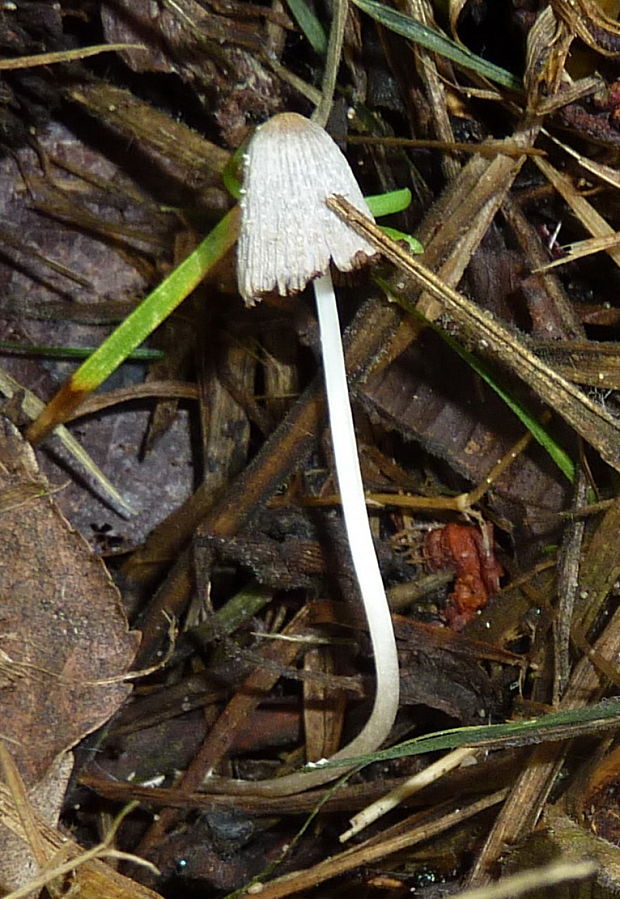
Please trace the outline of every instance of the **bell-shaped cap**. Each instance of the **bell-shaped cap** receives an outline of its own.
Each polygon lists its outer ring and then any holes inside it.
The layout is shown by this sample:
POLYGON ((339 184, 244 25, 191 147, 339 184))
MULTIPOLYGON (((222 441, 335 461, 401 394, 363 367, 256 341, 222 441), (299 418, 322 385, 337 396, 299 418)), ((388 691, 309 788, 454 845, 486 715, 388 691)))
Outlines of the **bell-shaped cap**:
POLYGON ((237 253, 238 290, 249 304, 272 290, 285 295, 303 290, 308 281, 327 272, 331 261, 340 271, 349 271, 365 263, 376 251, 333 213, 326 205, 326 198, 340 194, 371 219, 371 214, 345 157, 325 130, 310 120, 296 113, 284 113, 275 116, 257 129, 245 156, 244 183, 241 204, 242 217, 237 253))

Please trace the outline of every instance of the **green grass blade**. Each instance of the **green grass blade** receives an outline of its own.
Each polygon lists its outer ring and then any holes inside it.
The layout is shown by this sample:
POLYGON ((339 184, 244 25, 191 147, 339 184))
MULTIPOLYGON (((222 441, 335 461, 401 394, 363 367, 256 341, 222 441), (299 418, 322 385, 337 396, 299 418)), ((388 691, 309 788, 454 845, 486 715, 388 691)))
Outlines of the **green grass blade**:
POLYGON ((374 0, 353 0, 356 6, 390 30, 426 48, 443 56, 463 68, 477 73, 500 85, 515 90, 521 90, 523 86, 521 80, 508 71, 487 61, 433 29, 392 8, 374 0))
POLYGON ((365 199, 372 214, 376 218, 393 214, 406 210, 409 206, 411 202, 411 191, 407 188, 401 189, 377 195, 366 196, 365 199))
MULTIPOLYGON (((88 357, 95 351, 96 347, 63 347, 44 345, 27 345, 22 343, 10 341, 0 341, 0 355, 42 356, 51 358, 68 359, 80 359, 88 357)), ((160 350, 145 348, 137 348, 127 357, 127 361, 158 361, 164 358, 166 354, 160 350)))
POLYGON ((243 157, 247 150, 250 138, 246 138, 240 146, 230 155, 228 160, 222 171, 222 179, 225 187, 231 196, 238 202, 241 197, 241 193, 243 177, 243 157))
POLYGON ((566 740, 579 736, 620 727, 620 700, 610 699, 586 708, 563 710, 529 720, 449 729, 417 737, 389 749, 351 759, 341 759, 326 763, 325 767, 360 765, 442 750, 451 750, 462 747, 485 747, 489 749, 532 745, 540 742, 566 740))
POLYGON ((315 52, 321 56, 325 56, 327 49, 327 39, 325 31, 320 22, 305 0, 287 0, 290 11, 302 32, 315 52))
POLYGON ((439 328, 433 328, 442 338, 498 395, 519 419, 536 440, 545 450, 559 469, 569 481, 574 482, 575 478, 575 466, 570 457, 532 413, 522 404, 511 395, 501 384, 496 373, 484 362, 470 352, 439 328))
POLYGON ((385 226, 380 226, 382 231, 390 238, 396 241, 404 241, 408 246, 410 251, 415 254, 420 254, 424 252, 424 246, 415 238, 413 236, 399 230, 385 226))
POLYGON ((43 411, 27 430, 26 437, 33 443, 39 442, 57 425, 67 420, 79 405, 83 398, 105 381, 116 369, 171 313, 188 295, 234 244, 237 239, 240 213, 239 206, 234 206, 190 255, 150 294, 136 308, 74 373, 47 405, 43 411))
MULTIPOLYGON (((366 196, 365 199, 371 212, 375 218, 386 216, 406 210, 411 202, 411 191, 407 188, 397 190, 377 195, 366 196)), ((390 237, 395 240, 402 240, 407 243, 411 252, 418 254, 422 253, 424 248, 420 242, 410 235, 396 229, 381 225, 382 230, 390 237)))
POLYGON ((466 349, 443 330, 425 318, 408 302, 401 296, 397 294, 385 280, 377 277, 375 281, 392 299, 404 308, 407 313, 421 320, 444 340, 499 396, 524 425, 534 438, 546 451, 560 470, 571 483, 575 478, 575 466, 570 457, 532 413, 503 387, 498 376, 491 367, 466 349))
POLYGON ((215 227, 190 255, 150 294, 138 306, 76 371, 71 379, 72 390, 81 392, 94 390, 126 359, 128 355, 152 333, 192 291, 212 268, 234 244, 238 233, 238 207, 234 207, 215 227))

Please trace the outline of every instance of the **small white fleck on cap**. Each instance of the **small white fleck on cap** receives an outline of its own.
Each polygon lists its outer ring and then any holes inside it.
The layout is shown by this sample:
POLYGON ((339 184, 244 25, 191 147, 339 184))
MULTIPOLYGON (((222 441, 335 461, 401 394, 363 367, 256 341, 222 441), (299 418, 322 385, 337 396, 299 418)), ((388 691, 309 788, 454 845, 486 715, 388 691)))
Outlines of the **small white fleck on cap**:
POLYGON ((325 130, 310 120, 296 113, 284 113, 275 116, 257 129, 251 141, 245 161, 240 234, 237 251, 237 269, 239 290, 246 303, 251 304, 263 294, 277 290, 283 296, 303 290, 308 281, 327 272, 331 260, 340 271, 349 271, 363 264, 376 253, 372 246, 360 237, 328 208, 325 201, 330 196, 340 194, 371 219, 371 214, 345 157, 325 130))

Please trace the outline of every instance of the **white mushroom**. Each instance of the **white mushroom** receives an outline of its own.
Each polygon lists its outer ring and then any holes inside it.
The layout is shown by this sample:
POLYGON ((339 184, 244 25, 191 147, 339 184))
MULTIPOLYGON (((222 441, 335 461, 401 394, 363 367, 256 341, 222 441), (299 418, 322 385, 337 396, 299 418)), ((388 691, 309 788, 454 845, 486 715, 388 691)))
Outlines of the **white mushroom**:
POLYGON ((349 271, 360 266, 376 252, 371 245, 361 238, 327 207, 325 199, 336 194, 343 196, 371 219, 371 214, 345 157, 323 128, 303 116, 293 113, 284 113, 274 117, 256 130, 244 161, 244 185, 242 193, 242 221, 237 253, 238 290, 249 305, 263 294, 276 291, 283 296, 302 291, 310 280, 329 272, 330 260, 340 271, 349 271))
MULTIPOLYGON (((350 229, 326 206, 326 198, 338 193, 372 218, 346 159, 322 127, 297 114, 285 113, 274 117, 256 130, 246 157, 237 269, 239 290, 249 305, 273 290, 283 295, 300 292, 312 279, 316 298, 327 397, 336 472, 350 551, 368 623, 375 658, 376 690, 373 711, 360 734, 333 758, 347 758, 372 752, 388 738, 399 704, 399 673, 396 646, 386 595, 369 526, 348 392, 338 313, 330 272, 330 262, 342 271, 351 271, 375 254, 373 248, 350 229)), ((344 772, 341 767, 291 775, 249 786, 236 781, 250 792, 281 796, 333 780, 344 772)))

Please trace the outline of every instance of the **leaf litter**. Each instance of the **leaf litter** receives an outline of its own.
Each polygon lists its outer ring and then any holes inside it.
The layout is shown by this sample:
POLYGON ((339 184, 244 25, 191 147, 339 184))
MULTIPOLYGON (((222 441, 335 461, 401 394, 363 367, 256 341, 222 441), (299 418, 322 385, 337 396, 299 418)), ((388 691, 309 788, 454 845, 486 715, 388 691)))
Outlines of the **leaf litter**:
MULTIPOLYGON (((151 338, 166 353, 164 363, 124 363, 68 429, 138 514, 126 520, 86 483, 73 458, 45 443, 33 452, 15 430, 29 425, 25 396, 47 403, 73 370, 72 362, 6 356, 1 497, 3 564, 0 676, 5 783, 0 792, 3 886, 33 891, 55 873, 59 893, 78 887, 88 895, 292 895, 301 891, 437 896, 488 883, 489 895, 549 895, 558 879, 595 878, 602 890, 619 882, 613 800, 618 780, 614 697, 618 691, 617 502, 615 477, 596 451, 615 466, 617 418, 617 262, 614 157, 618 144, 617 60, 620 43, 613 7, 585 0, 499 7, 471 0, 427 7, 413 0, 399 9, 366 1, 348 9, 338 84, 328 129, 345 150, 367 195, 408 187, 413 201, 386 223, 422 242, 424 266, 438 281, 421 283, 415 261, 397 269, 385 263, 338 286, 364 478, 383 578, 394 603, 401 672, 401 709, 389 743, 455 732, 419 755, 391 749, 339 786, 290 796, 260 795, 260 784, 331 755, 363 726, 373 694, 373 663, 340 515, 318 365, 318 331, 309 305, 270 297, 260 308, 242 311, 230 253, 151 338), (354 818, 391 791, 402 801, 341 851, 338 840, 354 818), (483 369, 541 425, 542 446, 524 438, 524 427, 479 373, 483 369), (464 323, 442 303, 457 292, 482 312, 464 323), (497 322, 510 358, 497 359, 487 344, 497 322), (139 666, 156 668, 132 692, 122 676, 139 666), (560 393, 536 395, 540 370, 550 370, 560 393), (598 256, 560 255, 589 236, 598 256), (117 850, 154 861, 160 873, 126 858, 104 859, 117 850), (547 452, 553 443, 571 463, 561 474, 547 452), (423 782, 437 769, 442 777, 413 794, 401 784, 423 782), (133 800, 139 800, 117 826, 100 826, 133 800), (172 620, 180 633, 162 669, 172 620), (415 307, 448 341, 402 309, 415 307), (466 734, 490 724, 469 753, 466 734), (506 727, 505 742, 492 742, 492 726, 506 727), (461 153, 462 143, 483 145, 484 153, 461 153), (78 747, 74 774, 67 752, 78 747)), ((321 8, 182 2, 172 4, 100 3, 96 12, 37 4, 1 12, 12 21, 1 48, 10 61, 47 52, 46 64, 3 74, 4 129, 0 339, 34 345, 96 345, 234 208, 221 173, 257 123, 286 110, 309 116, 321 95, 322 53, 340 53, 316 37, 331 24, 321 8), (110 54, 87 56, 107 41, 110 54)))

